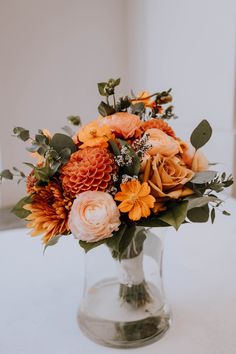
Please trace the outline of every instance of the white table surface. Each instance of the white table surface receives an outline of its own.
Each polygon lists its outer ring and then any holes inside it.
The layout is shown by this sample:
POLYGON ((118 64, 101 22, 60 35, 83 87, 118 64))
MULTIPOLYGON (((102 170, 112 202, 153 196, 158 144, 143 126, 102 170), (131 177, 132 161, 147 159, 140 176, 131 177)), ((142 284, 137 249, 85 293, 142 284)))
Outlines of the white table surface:
MULTIPOLYGON (((124 353, 124 350, 107 348, 95 344, 82 335, 76 323, 76 314, 82 290, 83 278, 83 253, 73 238, 61 240, 59 244, 47 250, 44 257, 39 238, 30 238, 25 229, 0 232, 0 354, 101 354, 124 353)), ((145 347, 129 350, 138 354, 236 354, 236 348, 236 200, 230 199, 227 203, 227 209, 233 213, 231 217, 223 217, 219 214, 214 225, 209 224, 187 225, 182 226, 178 233, 171 231, 167 234, 164 261, 165 288, 167 296, 172 308, 174 319, 171 329, 160 341, 145 347)))

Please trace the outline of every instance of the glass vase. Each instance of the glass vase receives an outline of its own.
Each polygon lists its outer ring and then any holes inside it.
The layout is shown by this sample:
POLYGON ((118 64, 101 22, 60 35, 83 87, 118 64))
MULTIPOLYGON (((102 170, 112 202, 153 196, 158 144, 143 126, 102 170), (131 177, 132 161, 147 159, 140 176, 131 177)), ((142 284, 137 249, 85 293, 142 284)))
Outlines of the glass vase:
POLYGON ((163 336, 170 326, 171 318, 170 309, 166 300, 163 287, 162 270, 162 264, 164 241, 164 235, 158 237, 158 232, 164 229, 146 229, 142 227, 136 227, 134 236, 120 259, 116 257, 107 246, 103 245, 93 249, 85 255, 85 268, 86 272, 83 295, 78 314, 78 321, 80 328, 85 335, 95 342, 107 346, 119 348, 127 348, 143 346, 152 342, 156 341, 163 336))

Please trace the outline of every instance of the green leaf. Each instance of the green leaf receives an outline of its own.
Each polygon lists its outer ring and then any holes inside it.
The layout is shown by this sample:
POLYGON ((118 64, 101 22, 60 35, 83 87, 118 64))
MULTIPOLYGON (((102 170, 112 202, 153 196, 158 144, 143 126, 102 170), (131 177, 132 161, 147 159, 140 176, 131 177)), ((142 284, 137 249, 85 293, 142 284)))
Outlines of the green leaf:
POLYGON ((98 90, 101 96, 108 96, 108 95, 105 91, 104 89, 107 84, 106 82, 102 82, 97 84, 98 88, 98 90))
POLYGON ((120 241, 118 245, 118 255, 119 259, 121 259, 125 252, 127 248, 130 244, 133 239, 134 235, 135 235, 136 229, 137 229, 135 224, 128 226, 126 226, 122 232, 122 234, 120 237, 120 241))
POLYGON ((0 178, 4 178, 10 180, 14 179, 13 178, 13 175, 11 171, 8 169, 3 170, 0 174, 0 178))
POLYGON ((32 213, 31 212, 25 209, 24 210, 24 205, 29 204, 32 202, 32 198, 31 196, 27 196, 23 198, 12 208, 11 212, 17 216, 18 217, 22 219, 28 218, 27 217, 28 215, 32 213))
POLYGON ((118 86, 120 83, 121 79, 119 78, 115 80, 114 85, 114 86, 118 86))
POLYGON ((177 204, 176 204, 168 210, 162 213, 159 217, 159 219, 168 224, 172 226, 177 230, 183 222, 184 222, 187 215, 187 213, 188 201, 184 201, 177 204))
POLYGON ((143 218, 141 219, 137 222, 135 223, 139 226, 150 227, 170 227, 171 225, 163 221, 159 218, 159 214, 158 216, 152 216, 148 218, 143 218))
POLYGON ((60 154, 61 158, 61 164, 65 164, 70 158, 71 154, 71 152, 70 148, 63 148, 65 149, 61 150, 60 154))
POLYGON ((116 156, 120 155, 120 151, 117 144, 115 140, 111 139, 110 141, 109 139, 109 144, 111 147, 113 151, 113 152, 116 156))
POLYGON ((118 253, 119 253, 120 248, 120 244, 122 237, 126 231, 127 225, 123 223, 124 224, 121 224, 118 231, 113 233, 113 236, 109 238, 106 239, 106 243, 109 248, 118 253))
POLYGON ((107 104, 103 101, 99 104, 98 109, 98 111, 103 117, 111 115, 115 113, 116 111, 113 107, 107 104))
POLYGON ((231 214, 225 210, 223 210, 222 214, 226 216, 230 216, 231 214))
POLYGON ((67 119, 71 124, 75 126, 79 126, 81 123, 81 118, 79 116, 75 116, 71 115, 72 116, 67 117, 67 119))
POLYGON ((17 137, 24 141, 27 141, 29 138, 29 130, 27 130, 22 127, 14 127, 13 132, 17 137))
POLYGON ((196 150, 205 145, 209 140, 212 134, 212 129, 208 121, 206 120, 202 120, 198 126, 196 127, 191 135, 191 136, 190 140, 192 145, 194 146, 196 150))
POLYGON ((188 219, 192 222, 196 222, 203 223, 208 221, 209 217, 209 207, 208 205, 204 205, 204 206, 198 208, 194 208, 188 211, 187 215, 188 219))
POLYGON ((59 239, 64 235, 56 235, 58 236, 53 236, 47 243, 44 247, 44 249, 43 253, 45 253, 46 249, 50 246, 52 246, 58 243, 59 239))
POLYGON ((145 108, 145 104, 142 102, 141 102, 131 105, 131 109, 133 114, 139 114, 143 112, 144 112, 145 108))
POLYGON ((212 171, 204 171, 200 172, 197 172, 191 180, 190 182, 196 184, 203 184, 207 183, 211 181, 216 177, 217 173, 218 172, 212 171))
POLYGON ((27 141, 29 138, 29 131, 27 130, 25 130, 21 132, 18 137, 22 140, 25 141, 27 141))
POLYGON ((106 239, 103 239, 103 240, 96 242, 88 242, 80 240, 79 242, 80 246, 84 249, 86 253, 93 249, 94 248, 95 248, 106 242, 106 239))
POLYGON ((190 198, 188 200, 188 210, 192 210, 190 209, 201 207, 209 203, 210 202, 217 203, 222 201, 216 197, 212 196, 202 196, 204 197, 190 198))
POLYGON ((72 153, 76 151, 76 146, 73 141, 72 138, 67 135, 59 133, 55 133, 57 134, 54 134, 51 141, 50 140, 50 145, 56 152, 60 154, 60 153, 64 148, 68 148, 71 150, 71 154, 72 153))
POLYGON ((211 213, 211 219, 212 225, 214 223, 215 219, 215 208, 212 208, 211 213))

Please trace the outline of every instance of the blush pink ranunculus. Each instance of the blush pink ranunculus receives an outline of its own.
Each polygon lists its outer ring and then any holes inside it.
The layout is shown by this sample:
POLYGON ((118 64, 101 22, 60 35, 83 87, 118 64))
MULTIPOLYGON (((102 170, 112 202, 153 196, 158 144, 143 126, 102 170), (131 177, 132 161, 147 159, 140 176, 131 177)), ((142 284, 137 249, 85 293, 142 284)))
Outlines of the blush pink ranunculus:
POLYGON ((127 139, 132 138, 135 134, 140 129, 141 125, 142 124, 140 119, 139 116, 125 112, 119 112, 112 115, 102 118, 100 122, 105 125, 109 126, 112 132, 116 135, 125 139, 127 139))
POLYGON ((97 191, 87 191, 78 195, 74 201, 72 206, 69 218, 69 227, 71 231, 75 238, 88 242, 96 242, 101 240, 107 238, 111 237, 113 232, 118 231, 120 223, 120 213, 118 208, 114 200, 111 195, 105 192, 97 191))
POLYGON ((154 155, 160 154, 163 156, 168 157, 173 156, 177 154, 181 151, 180 142, 168 135, 164 132, 161 130, 157 128, 147 129, 146 134, 149 136, 148 141, 151 145, 150 151, 149 149, 148 152, 151 156, 156 156, 154 155))

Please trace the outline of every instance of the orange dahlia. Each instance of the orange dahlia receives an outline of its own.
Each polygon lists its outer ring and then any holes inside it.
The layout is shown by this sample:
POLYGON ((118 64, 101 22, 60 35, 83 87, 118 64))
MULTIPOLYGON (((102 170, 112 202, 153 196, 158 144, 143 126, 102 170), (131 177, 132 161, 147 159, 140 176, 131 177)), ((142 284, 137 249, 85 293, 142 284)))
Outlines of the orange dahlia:
POLYGON ((150 119, 142 124, 141 129, 141 130, 145 132, 145 131, 149 129, 156 128, 161 130, 166 133, 166 134, 171 136, 174 138, 176 138, 176 136, 173 130, 164 120, 160 119, 150 119))
POLYGON ((113 156, 107 149, 99 147, 88 147, 72 154, 70 160, 65 164, 61 170, 61 179, 63 187, 66 193, 72 197, 74 197, 78 194, 85 191, 105 191, 110 188, 111 182, 111 175, 115 172, 116 168, 115 162, 113 156))
POLYGON ((28 222, 27 227, 33 229, 31 236, 37 236, 43 234, 42 240, 44 244, 48 243, 52 237, 63 234, 69 232, 68 222, 68 218, 72 203, 70 199, 64 196, 61 188, 57 180, 47 183, 49 184, 45 186, 33 186, 34 194, 32 203, 28 204, 24 206, 25 209, 31 212, 27 217, 28 222))
POLYGON ((115 200, 122 202, 118 207, 120 211, 124 213, 128 212, 129 218, 134 221, 138 220, 142 217, 147 217, 151 214, 150 208, 154 208, 155 198, 149 194, 151 190, 147 182, 141 183, 137 180, 132 180, 120 185, 121 191, 115 195, 115 200))

